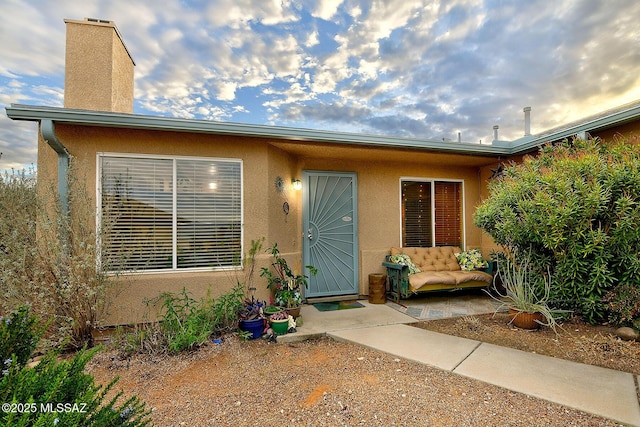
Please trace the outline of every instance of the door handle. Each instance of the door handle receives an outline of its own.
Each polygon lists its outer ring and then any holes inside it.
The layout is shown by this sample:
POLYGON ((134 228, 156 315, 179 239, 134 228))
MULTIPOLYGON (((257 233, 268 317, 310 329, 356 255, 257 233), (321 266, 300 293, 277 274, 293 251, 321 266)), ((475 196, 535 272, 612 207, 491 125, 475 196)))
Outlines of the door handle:
POLYGON ((313 237, 312 230, 313 229, 309 228, 307 233, 307 237, 309 240, 313 240, 313 237))

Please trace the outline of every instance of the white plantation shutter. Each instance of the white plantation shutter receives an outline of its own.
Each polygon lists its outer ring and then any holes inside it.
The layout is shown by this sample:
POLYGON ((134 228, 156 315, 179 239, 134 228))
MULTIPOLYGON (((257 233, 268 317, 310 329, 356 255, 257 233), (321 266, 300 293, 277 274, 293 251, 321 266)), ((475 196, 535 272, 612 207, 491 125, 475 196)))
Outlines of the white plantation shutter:
POLYGON ((102 267, 108 271, 141 271, 196 268, 221 268, 240 265, 241 229, 242 174, 240 161, 213 159, 129 157, 103 154, 100 158, 101 176, 101 188, 100 206, 102 233, 102 267))

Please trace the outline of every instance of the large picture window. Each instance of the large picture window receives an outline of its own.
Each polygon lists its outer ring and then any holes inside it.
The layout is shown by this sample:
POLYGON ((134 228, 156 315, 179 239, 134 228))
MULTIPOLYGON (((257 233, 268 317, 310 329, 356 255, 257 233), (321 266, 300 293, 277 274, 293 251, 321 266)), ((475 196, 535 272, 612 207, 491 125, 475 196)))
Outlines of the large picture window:
POLYGON ((452 181, 435 181, 401 180, 402 224, 402 247, 463 246, 463 209, 462 182, 452 181))
POLYGON ((240 266, 242 249, 242 162, 238 160, 179 157, 170 158, 142 157, 103 154, 99 156, 99 208, 102 244, 101 264, 105 271, 144 271, 198 269, 221 269, 240 266))

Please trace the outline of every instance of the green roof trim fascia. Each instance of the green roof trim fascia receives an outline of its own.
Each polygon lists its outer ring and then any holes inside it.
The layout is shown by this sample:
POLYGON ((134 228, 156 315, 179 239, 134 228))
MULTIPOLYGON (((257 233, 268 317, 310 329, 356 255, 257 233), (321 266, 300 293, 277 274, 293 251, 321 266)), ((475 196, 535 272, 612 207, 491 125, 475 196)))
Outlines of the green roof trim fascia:
POLYGON ((571 124, 535 135, 530 135, 511 141, 494 141, 490 144, 484 144, 364 134, 276 126, 175 118, 159 116, 95 111, 15 104, 5 108, 7 116, 14 120, 38 121, 49 120, 58 123, 168 131, 221 134, 306 142, 319 142, 377 147, 389 147, 485 156, 496 156, 524 154, 535 150, 547 142, 561 140, 586 132, 601 130, 626 123, 640 118, 640 102, 635 102, 571 124))
POLYGON ((575 136, 584 132, 590 132, 598 130, 602 130, 623 124, 640 118, 640 104, 634 103, 627 108, 622 107, 613 111, 601 113, 601 115, 588 118, 578 122, 532 136, 528 136, 512 141, 514 152, 513 154, 531 151, 544 144, 551 141, 557 141, 575 136))
POLYGON ((14 120, 38 121, 49 120, 58 123, 154 130, 234 135, 306 142, 324 142, 328 143, 415 149, 462 154, 493 156, 511 154, 510 144, 499 140, 493 144, 482 144, 397 137, 391 136, 373 135, 273 126, 175 118, 134 114, 119 113, 36 106, 20 104, 11 104, 6 110, 7 116, 14 120))

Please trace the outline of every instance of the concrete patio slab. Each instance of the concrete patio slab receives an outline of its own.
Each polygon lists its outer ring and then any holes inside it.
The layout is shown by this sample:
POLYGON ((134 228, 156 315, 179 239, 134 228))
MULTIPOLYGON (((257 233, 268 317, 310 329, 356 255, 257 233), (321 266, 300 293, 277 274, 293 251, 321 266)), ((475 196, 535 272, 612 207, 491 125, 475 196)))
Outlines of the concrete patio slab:
POLYGON ((327 335, 335 339, 354 343, 391 354, 406 359, 443 369, 451 371, 473 352, 481 343, 477 341, 461 338, 424 330, 403 324, 356 329, 343 330, 330 332, 327 335))
POLYGON ((515 391, 551 401, 573 408, 605 417, 629 425, 640 426, 640 409, 633 375, 608 369, 563 360, 490 344, 483 343, 452 372, 515 391))
POLYGON ((383 304, 372 304, 363 300, 358 300, 364 307, 351 309, 321 312, 312 305, 303 305, 301 309, 301 315, 303 322, 301 327, 297 328, 297 332, 293 334, 288 334, 278 337, 278 342, 296 342, 327 335, 331 331, 337 331, 347 329, 357 329, 376 326, 381 326, 395 324, 404 324, 416 322, 416 319, 401 313, 383 304))
POLYGON ((495 313, 500 305, 481 290, 473 289, 438 293, 434 294, 418 295, 406 300, 402 300, 398 303, 389 299, 385 304, 396 310, 413 317, 417 320, 427 320, 495 313))

